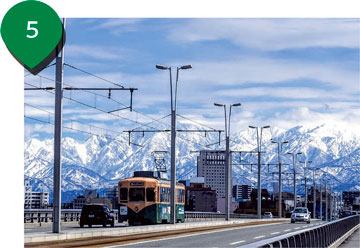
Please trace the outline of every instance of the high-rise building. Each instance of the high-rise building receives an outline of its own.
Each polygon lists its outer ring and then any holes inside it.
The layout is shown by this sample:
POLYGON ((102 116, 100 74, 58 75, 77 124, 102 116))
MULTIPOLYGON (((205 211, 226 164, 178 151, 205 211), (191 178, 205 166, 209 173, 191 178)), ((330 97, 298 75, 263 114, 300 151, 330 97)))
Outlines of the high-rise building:
POLYGON ((111 200, 106 197, 99 197, 96 190, 87 190, 89 189, 85 190, 84 195, 80 195, 73 199, 73 208, 76 209, 82 209, 82 207, 86 204, 104 204, 108 206, 110 208, 108 209, 113 209, 111 200))
POLYGON ((233 196, 235 199, 239 199, 250 200, 251 196, 251 193, 254 188, 254 186, 250 185, 234 185, 233 188, 233 196))
POLYGON ((211 212, 217 212, 217 202, 216 191, 208 187, 209 188, 204 187, 204 177, 194 177, 189 180, 189 186, 186 187, 185 194, 185 210, 188 211, 211 212))
POLYGON ((114 209, 118 209, 118 186, 114 186, 110 188, 106 188, 106 198, 108 198, 111 202, 113 210, 114 209))
POLYGON ((345 206, 350 206, 354 205, 354 204, 356 197, 360 197, 360 191, 343 191, 342 194, 342 198, 345 206))
MULTIPOLYGON (((205 187, 209 187, 212 189, 216 190, 217 197, 225 197, 225 151, 213 150, 202 150, 197 158, 197 177, 204 177, 205 181, 205 187)), ((231 155, 229 163, 231 164, 231 155)))
POLYGON ((27 209, 34 209, 47 208, 49 204, 49 193, 47 192, 36 192, 32 191, 32 187, 29 179, 25 179, 24 182, 24 208, 27 209))

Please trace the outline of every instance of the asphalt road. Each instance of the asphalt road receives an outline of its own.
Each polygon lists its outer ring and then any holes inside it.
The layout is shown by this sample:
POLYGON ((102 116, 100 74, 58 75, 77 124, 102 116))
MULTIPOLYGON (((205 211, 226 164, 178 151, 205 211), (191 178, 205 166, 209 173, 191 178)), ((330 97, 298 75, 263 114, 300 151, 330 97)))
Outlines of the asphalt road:
POLYGON ((312 224, 300 223, 293 224, 289 223, 271 224, 247 227, 241 227, 223 230, 211 231, 204 233, 183 235, 176 237, 166 238, 149 241, 145 241, 135 242, 131 244, 122 245, 108 246, 113 248, 118 247, 191 247, 235 247, 269 238, 311 227, 323 223, 323 221, 312 221, 312 224))

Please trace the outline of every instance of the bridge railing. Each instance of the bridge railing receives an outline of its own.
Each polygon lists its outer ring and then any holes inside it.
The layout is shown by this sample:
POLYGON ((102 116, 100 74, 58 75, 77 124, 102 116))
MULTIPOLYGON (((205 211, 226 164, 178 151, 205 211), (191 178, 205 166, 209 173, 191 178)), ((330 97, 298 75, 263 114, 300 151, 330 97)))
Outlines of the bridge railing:
MULTIPOLYGON (((224 213, 210 212, 201 212, 185 211, 185 220, 192 221, 214 220, 223 219, 225 218, 225 214, 224 213)), ((256 218, 256 215, 250 214, 230 214, 230 218, 244 218, 249 219, 256 218)))
MULTIPOLYGON (((52 222, 52 218, 53 210, 51 209, 24 209, 24 223, 41 223, 52 222)), ((220 220, 225 218, 225 214, 214 212, 197 212, 185 211, 185 221, 195 221, 216 220, 220 220)), ((80 221, 81 209, 61 209, 61 220, 64 222, 80 221)), ((247 219, 256 218, 256 215, 250 214, 230 214, 230 218, 242 218, 247 219)), ((118 209, 113 209, 116 221, 118 218, 118 209)))
POLYGON ((331 245, 360 223, 360 216, 356 215, 333 221, 314 227, 291 233, 267 239, 256 242, 241 246, 239 246, 243 248, 258 247, 264 247, 268 248, 277 247, 328 247, 331 245))
MULTIPOLYGON (((52 222, 53 209, 24 209, 24 223, 41 223, 52 222)), ((64 222, 80 221, 81 212, 81 209, 62 209, 61 212, 61 220, 64 222)), ((116 221, 117 219, 118 213, 117 215, 118 210, 116 209, 114 210, 113 210, 115 218, 116 221)))

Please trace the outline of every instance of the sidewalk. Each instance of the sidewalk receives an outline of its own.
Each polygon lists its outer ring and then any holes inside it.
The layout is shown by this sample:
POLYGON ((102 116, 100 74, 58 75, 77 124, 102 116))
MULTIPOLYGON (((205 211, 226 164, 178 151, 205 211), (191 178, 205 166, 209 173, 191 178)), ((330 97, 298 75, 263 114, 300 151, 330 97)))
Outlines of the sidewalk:
POLYGON ((360 247, 360 229, 356 229, 358 230, 356 231, 340 245, 340 248, 351 248, 356 247, 356 248, 360 247))

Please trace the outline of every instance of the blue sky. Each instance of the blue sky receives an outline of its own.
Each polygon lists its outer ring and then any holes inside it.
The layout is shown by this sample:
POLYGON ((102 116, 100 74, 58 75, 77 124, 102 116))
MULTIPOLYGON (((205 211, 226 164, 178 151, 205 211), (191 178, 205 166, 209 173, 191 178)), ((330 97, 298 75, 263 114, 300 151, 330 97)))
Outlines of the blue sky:
MULTIPOLYGON (((192 70, 180 71, 178 99, 178 113, 202 123, 219 129, 223 128, 223 111, 213 106, 214 101, 227 104, 241 102, 242 106, 234 111, 232 117, 232 128, 234 132, 246 129, 248 125, 268 125, 285 129, 299 125, 315 125, 325 123, 336 123, 358 128, 360 121, 360 71, 359 67, 360 47, 360 19, 354 19, 205 19, 119 19, 68 19, 66 29, 65 62, 72 65, 128 87, 140 88, 134 95, 134 109, 155 118, 159 118, 170 113, 169 76, 167 72, 154 69, 156 64, 163 64, 174 67, 186 64, 192 64, 192 70)), ((64 99, 64 117, 118 132, 137 127, 138 125, 64 99)), ((49 114, 39 110, 35 110, 32 105, 53 113, 53 95, 45 92, 27 91, 25 95, 25 114, 46 121, 52 118, 49 114)), ((112 85, 65 66, 64 75, 64 83, 78 87, 112 87, 112 85)), ((33 137, 52 137, 53 126, 25 119, 25 139, 33 137)), ((71 98, 108 110, 119 107, 109 100, 84 92, 72 92, 71 98)), ((120 115, 142 123, 147 123, 152 120, 138 113, 123 110, 120 115)), ((26 76, 24 81, 38 86, 52 86, 53 82, 40 77, 26 76)), ((130 96, 125 92, 113 93, 113 98, 127 105, 130 96)), ((39 73, 43 76, 54 78, 54 66, 39 73)), ((86 138, 86 136, 64 130, 64 135, 79 138, 86 138)), ((73 124, 83 130, 89 130, 85 125, 73 124)), ((163 120, 170 123, 170 118, 163 120)), ((71 97, 67 91, 66 96, 71 97)))

